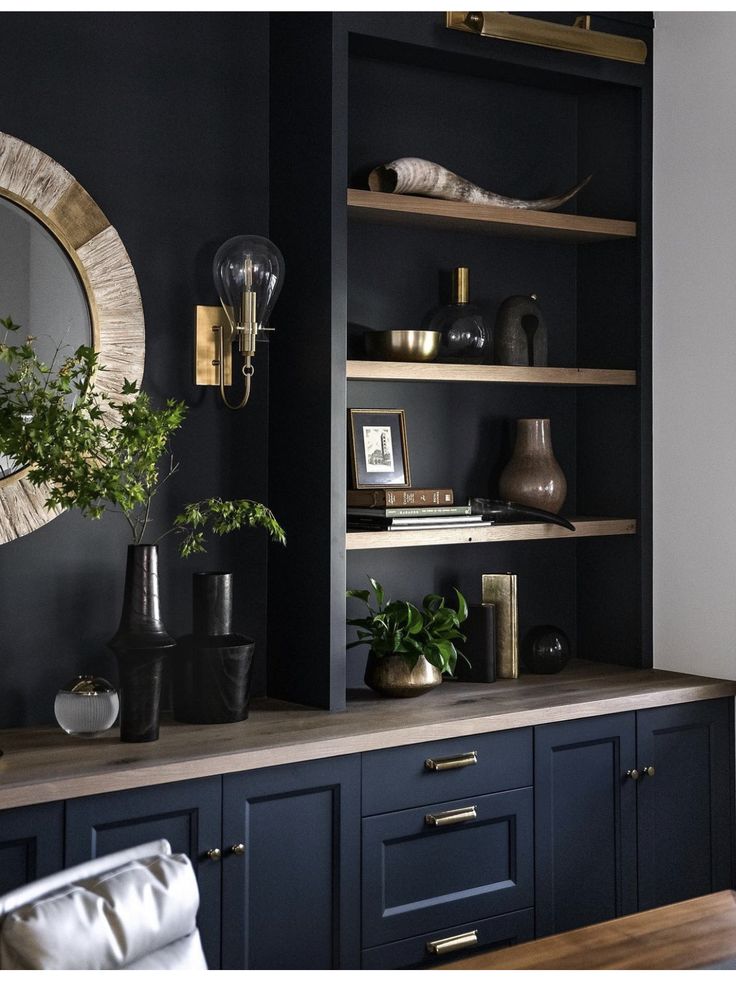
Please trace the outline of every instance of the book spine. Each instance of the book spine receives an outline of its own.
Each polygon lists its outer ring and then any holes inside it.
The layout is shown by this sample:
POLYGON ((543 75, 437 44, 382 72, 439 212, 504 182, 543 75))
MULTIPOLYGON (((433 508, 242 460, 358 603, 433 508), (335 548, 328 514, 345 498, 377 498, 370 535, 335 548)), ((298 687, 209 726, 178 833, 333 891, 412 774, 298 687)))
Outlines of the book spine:
POLYGON ((470 516, 472 512, 470 505, 462 505, 451 507, 417 506, 411 507, 348 507, 348 515, 356 517, 405 518, 425 517, 436 518, 446 517, 450 518, 470 516))
POLYGON ((452 489, 431 489, 408 488, 403 489, 381 488, 362 490, 348 490, 347 495, 347 507, 401 507, 424 506, 452 506, 454 502, 454 494, 452 489))
POLYGON ((495 603, 496 641, 496 673, 499 679, 518 679, 519 670, 518 653, 518 618, 517 595, 517 576, 513 574, 487 574, 482 576, 482 603, 495 603))

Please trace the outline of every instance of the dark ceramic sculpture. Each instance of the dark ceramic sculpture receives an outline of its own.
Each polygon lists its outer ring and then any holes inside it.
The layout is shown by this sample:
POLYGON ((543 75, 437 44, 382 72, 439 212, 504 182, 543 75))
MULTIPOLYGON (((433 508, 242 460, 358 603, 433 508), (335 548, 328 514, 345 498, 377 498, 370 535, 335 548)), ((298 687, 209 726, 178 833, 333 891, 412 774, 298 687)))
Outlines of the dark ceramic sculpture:
POLYGON ((548 358, 547 326, 535 295, 528 296, 518 295, 507 298, 501 305, 498 311, 494 330, 496 363, 500 365, 546 367, 548 358))
POLYGON ((118 659, 120 703, 120 726, 121 742, 144 742, 157 740, 159 733, 159 716, 164 653, 176 644, 165 630, 160 616, 158 566, 158 547, 154 545, 130 545, 128 549, 122 616, 117 632, 108 644, 118 659))
POLYGON ((232 633, 233 578, 231 573, 198 573, 193 575, 193 633, 179 640, 174 658, 173 681, 174 717, 181 722, 206 724, 235 722, 247 719, 253 655, 256 644, 252 639, 232 633))
POLYGON ((530 673, 539 674, 555 674, 560 672, 567 664, 570 658, 570 646, 568 638, 562 630, 554 626, 548 625, 542 625, 531 629, 522 642, 521 656, 524 666, 530 673))

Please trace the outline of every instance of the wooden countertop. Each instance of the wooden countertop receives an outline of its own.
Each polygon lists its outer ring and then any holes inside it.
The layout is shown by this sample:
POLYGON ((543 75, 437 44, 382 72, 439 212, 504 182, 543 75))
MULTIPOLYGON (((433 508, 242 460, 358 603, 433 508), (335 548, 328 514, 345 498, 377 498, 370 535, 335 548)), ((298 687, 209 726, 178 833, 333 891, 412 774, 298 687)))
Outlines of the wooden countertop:
POLYGON ((736 969, 736 897, 733 891, 727 890, 560 934, 498 950, 475 954, 465 959, 441 966, 441 970, 639 970, 736 969))
POLYGON ((271 700, 254 701, 248 721, 223 725, 186 725, 164 722, 158 742, 122 745, 116 728, 96 740, 68 738, 57 727, 0 731, 0 809, 276 765, 454 737, 726 696, 736 695, 736 683, 656 670, 642 670, 578 661, 556 676, 523 676, 518 680, 503 680, 493 684, 446 683, 422 697, 405 700, 384 700, 365 690, 355 691, 345 712, 332 713, 271 700))

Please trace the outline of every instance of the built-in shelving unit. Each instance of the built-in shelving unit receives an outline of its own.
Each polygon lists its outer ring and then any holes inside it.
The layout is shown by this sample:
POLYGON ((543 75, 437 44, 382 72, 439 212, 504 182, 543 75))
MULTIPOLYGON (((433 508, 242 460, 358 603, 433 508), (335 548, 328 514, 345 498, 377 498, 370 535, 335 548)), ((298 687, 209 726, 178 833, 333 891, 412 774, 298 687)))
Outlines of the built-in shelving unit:
POLYGON ((587 368, 540 367, 526 367, 438 363, 422 363, 363 360, 347 360, 347 380, 381 381, 474 382, 504 384, 517 384, 591 386, 634 386, 637 382, 636 371, 630 370, 587 368))
POLYGON ((551 524, 530 522, 481 526, 467 528, 457 527, 411 531, 375 531, 369 532, 355 531, 346 533, 346 546, 347 550, 400 548, 481 543, 599 537, 603 536, 632 535, 636 533, 636 519, 605 518, 581 519, 571 518, 575 526, 575 531, 551 524))
MULTIPOLYGON (((651 586, 651 215, 652 64, 638 65, 448 31, 441 13, 364 12, 271 16, 271 196, 270 235, 285 255, 290 273, 279 301, 279 324, 295 327, 287 346, 272 348, 269 379, 269 503, 288 532, 288 550, 274 549, 269 560, 269 695, 301 704, 344 709, 348 690, 362 686, 367 649, 346 650, 346 617, 357 612, 344 591, 376 578, 392 598, 420 601, 426 593, 460 589, 471 603, 480 603, 483 574, 508 572, 518 575, 520 639, 537 625, 562 627, 579 657, 640 668, 652 665, 651 586), (498 497, 499 478, 514 449, 515 423, 522 418, 549 418, 556 457, 568 481, 562 514, 576 519, 576 531, 535 523, 345 533, 349 484, 348 408, 403 408, 413 486, 453 489, 457 504, 476 496, 498 497), (470 295, 493 332, 502 302, 513 295, 537 294, 548 332, 548 368, 365 360, 366 331, 420 327, 448 300, 451 270, 459 265, 470 268, 470 295), (524 210, 368 191, 368 175, 379 165, 411 155, 424 157, 500 194, 523 199, 555 194, 592 175, 591 181, 559 211, 524 210), (302 588, 309 587, 310 607, 295 611, 302 588)), ((624 18, 626 34, 651 44, 651 24, 629 14, 592 15, 599 29, 614 34, 624 18)), ((544 13, 552 22, 568 23, 569 14, 544 13)))
POLYGON ((348 189, 347 196, 349 218, 377 222, 484 232, 490 235, 553 240, 578 243, 637 237, 636 222, 621 220, 561 213, 454 202, 422 197, 348 189))

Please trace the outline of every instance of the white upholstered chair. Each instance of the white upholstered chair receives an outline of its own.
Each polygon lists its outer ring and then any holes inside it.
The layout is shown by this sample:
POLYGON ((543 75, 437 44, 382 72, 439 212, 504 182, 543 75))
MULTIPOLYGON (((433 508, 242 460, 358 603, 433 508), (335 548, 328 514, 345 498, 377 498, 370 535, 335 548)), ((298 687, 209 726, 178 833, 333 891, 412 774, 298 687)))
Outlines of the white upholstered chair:
POLYGON ((38 881, 0 897, 0 970, 207 969, 196 924, 199 894, 191 862, 184 854, 172 854, 168 840, 159 840, 84 863, 38 881))

